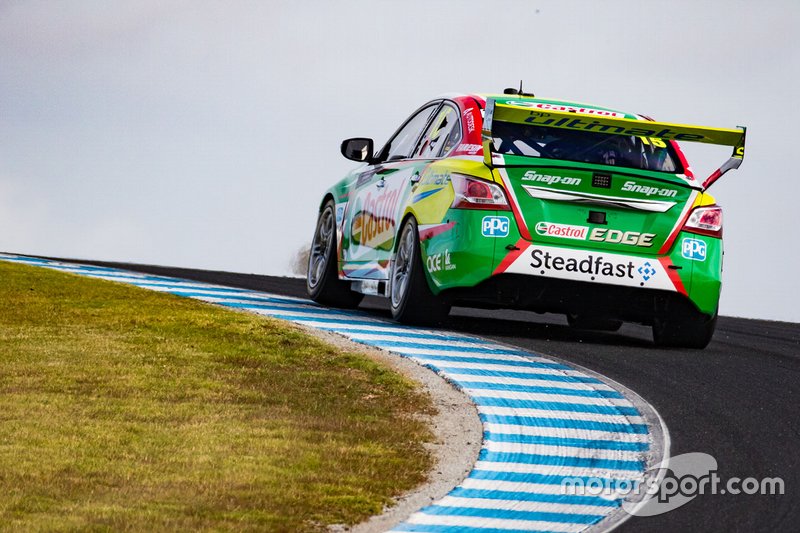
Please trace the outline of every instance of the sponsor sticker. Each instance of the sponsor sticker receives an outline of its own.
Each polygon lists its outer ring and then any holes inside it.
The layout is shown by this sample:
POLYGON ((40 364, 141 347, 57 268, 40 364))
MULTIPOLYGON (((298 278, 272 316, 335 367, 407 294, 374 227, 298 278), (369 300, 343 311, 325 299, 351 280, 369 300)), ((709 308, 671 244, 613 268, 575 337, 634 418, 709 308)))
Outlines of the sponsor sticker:
POLYGON ((705 242, 698 239, 684 238, 682 242, 682 256, 687 259, 697 261, 705 261, 707 254, 707 246, 705 242))
POLYGON ((644 281, 648 281, 652 278, 657 275, 658 272, 652 264, 647 260, 645 263, 637 268, 637 271, 644 281))
POLYGON ((652 276, 649 263, 646 271, 642 270, 643 265, 636 271, 633 261, 618 260, 614 257, 605 257, 599 254, 587 254, 584 258, 568 257, 542 249, 533 249, 530 256, 531 260, 530 266, 534 269, 541 269, 542 274, 548 271, 561 271, 585 274, 591 276, 593 281, 596 277, 623 278, 635 279, 635 274, 641 274, 646 282, 652 276))
POLYGON ((673 189, 655 187, 638 185, 633 181, 626 181, 620 190, 627 192, 634 192, 649 196, 669 197, 674 198, 677 194, 677 190, 673 189))
POLYGON ((443 173, 432 173, 427 176, 424 181, 425 184, 443 185, 450 182, 451 176, 449 172, 443 173))
POLYGON ((608 252, 593 251, 540 245, 530 245, 506 268, 505 273, 516 273, 587 282, 676 291, 676 286, 671 280, 664 267, 658 260, 644 257, 608 252))
POLYGON ((520 107, 532 108, 545 111, 567 112, 608 117, 616 117, 625 118, 624 114, 616 112, 591 108, 538 102, 532 102, 508 100, 499 102, 505 105, 520 107))
POLYGON ((592 282, 598 278, 623 278, 634 281, 641 281, 641 286, 659 273, 649 260, 638 266, 631 260, 623 257, 605 256, 598 254, 588 254, 581 259, 574 257, 568 257, 542 249, 532 249, 530 266, 534 269, 539 269, 543 272, 552 271, 561 271, 590 275, 592 282))
POLYGON ((536 233, 541 236, 547 236, 565 238, 579 240, 585 240, 587 236, 589 228, 585 226, 579 226, 546 222, 539 222, 535 227, 536 233))
POLYGON ((522 181, 529 181, 546 183, 550 185, 559 183, 565 185, 578 186, 581 182, 581 178, 541 174, 535 171, 527 171, 521 178, 522 181))
POLYGON ((631 231, 624 232, 620 230, 601 228, 594 228, 590 234, 589 239, 593 241, 644 247, 652 247, 652 241, 656 236, 656 234, 648 233, 643 233, 631 231))
POLYGON ((505 216, 485 216, 482 220, 482 235, 485 237, 507 237, 509 233, 509 224, 510 226, 509 218, 505 216))
POLYGON ((460 144, 456 150, 456 152, 461 152, 466 153, 470 155, 474 155, 475 154, 482 149, 482 145, 478 144, 460 144))
POLYGON ((466 126, 467 126, 468 133, 472 133, 475 129, 475 121, 473 112, 474 111, 470 108, 463 110, 462 116, 464 117, 466 126))
POLYGON ((395 232, 395 220, 400 193, 400 189, 386 189, 374 195, 372 190, 356 201, 354 209, 355 213, 351 222, 350 237, 353 244, 370 248, 379 248, 383 246, 390 246, 395 232))
POLYGON ((427 263, 428 271, 432 273, 435 272, 455 270, 458 267, 451 261, 451 257, 448 248, 442 253, 436 254, 428 256, 427 263))
MULTIPOLYGON (((700 134, 685 133, 665 128, 659 130, 647 128, 648 122, 642 120, 642 127, 627 128, 602 121, 605 117, 599 116, 599 112, 594 113, 596 119, 589 121, 578 119, 554 117, 552 113, 533 109, 523 123, 584 131, 592 131, 616 135, 632 136, 652 138, 658 138, 664 140, 675 140, 715 142, 713 137, 704 131, 700 134)), ((664 126, 658 123, 659 127, 664 126)))

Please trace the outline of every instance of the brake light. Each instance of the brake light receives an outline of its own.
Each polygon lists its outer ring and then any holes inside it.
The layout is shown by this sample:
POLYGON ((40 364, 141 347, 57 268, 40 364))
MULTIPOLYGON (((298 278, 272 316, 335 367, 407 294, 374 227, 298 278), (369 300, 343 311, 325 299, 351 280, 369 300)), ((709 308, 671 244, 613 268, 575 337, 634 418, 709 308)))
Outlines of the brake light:
POLYGON ((723 220, 722 215, 722 207, 716 206, 696 207, 692 212, 684 226, 684 229, 689 232, 717 237, 722 237, 723 220))
POLYGON ((503 190, 499 185, 481 179, 455 174, 451 174, 451 181, 455 195, 453 203, 451 207, 456 208, 503 210, 511 210, 503 190))

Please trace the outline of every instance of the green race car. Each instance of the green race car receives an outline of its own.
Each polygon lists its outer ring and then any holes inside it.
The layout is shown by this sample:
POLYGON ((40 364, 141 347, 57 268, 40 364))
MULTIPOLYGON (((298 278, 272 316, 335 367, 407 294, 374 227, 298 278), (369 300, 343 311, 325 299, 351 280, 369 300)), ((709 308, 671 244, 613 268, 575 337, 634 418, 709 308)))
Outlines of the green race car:
POLYGON ((310 251, 307 285, 312 300, 331 306, 356 307, 365 293, 389 298, 393 316, 402 323, 431 324, 441 321, 453 305, 488 308, 509 308, 565 314, 572 327, 616 331, 624 320, 652 325, 656 344, 703 348, 709 343, 715 328, 721 285, 722 257, 722 210, 705 190, 725 172, 739 166, 744 156, 745 129, 719 129, 666 123, 602 107, 538 98, 508 89, 503 95, 450 95, 430 101, 414 112, 378 152, 369 138, 346 139, 340 147, 345 158, 364 163, 326 191, 319 206, 319 216, 310 251), (695 179, 677 141, 711 143, 734 147, 730 159, 704 182, 695 179))

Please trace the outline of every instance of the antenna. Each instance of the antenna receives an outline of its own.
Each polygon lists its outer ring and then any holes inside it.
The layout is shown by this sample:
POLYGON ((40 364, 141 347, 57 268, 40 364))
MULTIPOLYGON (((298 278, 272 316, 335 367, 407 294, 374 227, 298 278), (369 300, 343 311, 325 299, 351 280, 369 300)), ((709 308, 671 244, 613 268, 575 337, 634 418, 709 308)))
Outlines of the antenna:
POLYGON ((520 82, 519 89, 511 88, 504 88, 503 94, 511 95, 515 95, 531 97, 536 96, 532 93, 527 93, 523 92, 523 82, 521 79, 520 82))

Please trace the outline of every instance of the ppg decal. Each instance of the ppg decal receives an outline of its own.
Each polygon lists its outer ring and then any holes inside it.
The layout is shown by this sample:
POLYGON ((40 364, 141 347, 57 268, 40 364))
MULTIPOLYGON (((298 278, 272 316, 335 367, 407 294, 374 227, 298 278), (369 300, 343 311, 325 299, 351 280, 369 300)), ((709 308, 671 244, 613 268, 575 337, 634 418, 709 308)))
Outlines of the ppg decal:
POLYGON ((704 241, 696 239, 684 238, 682 242, 682 256, 687 259, 698 261, 705 261, 707 253, 707 247, 704 241))
POLYGON ((486 237, 506 237, 509 233, 509 218, 504 216, 485 216, 482 220, 482 235, 486 237))

